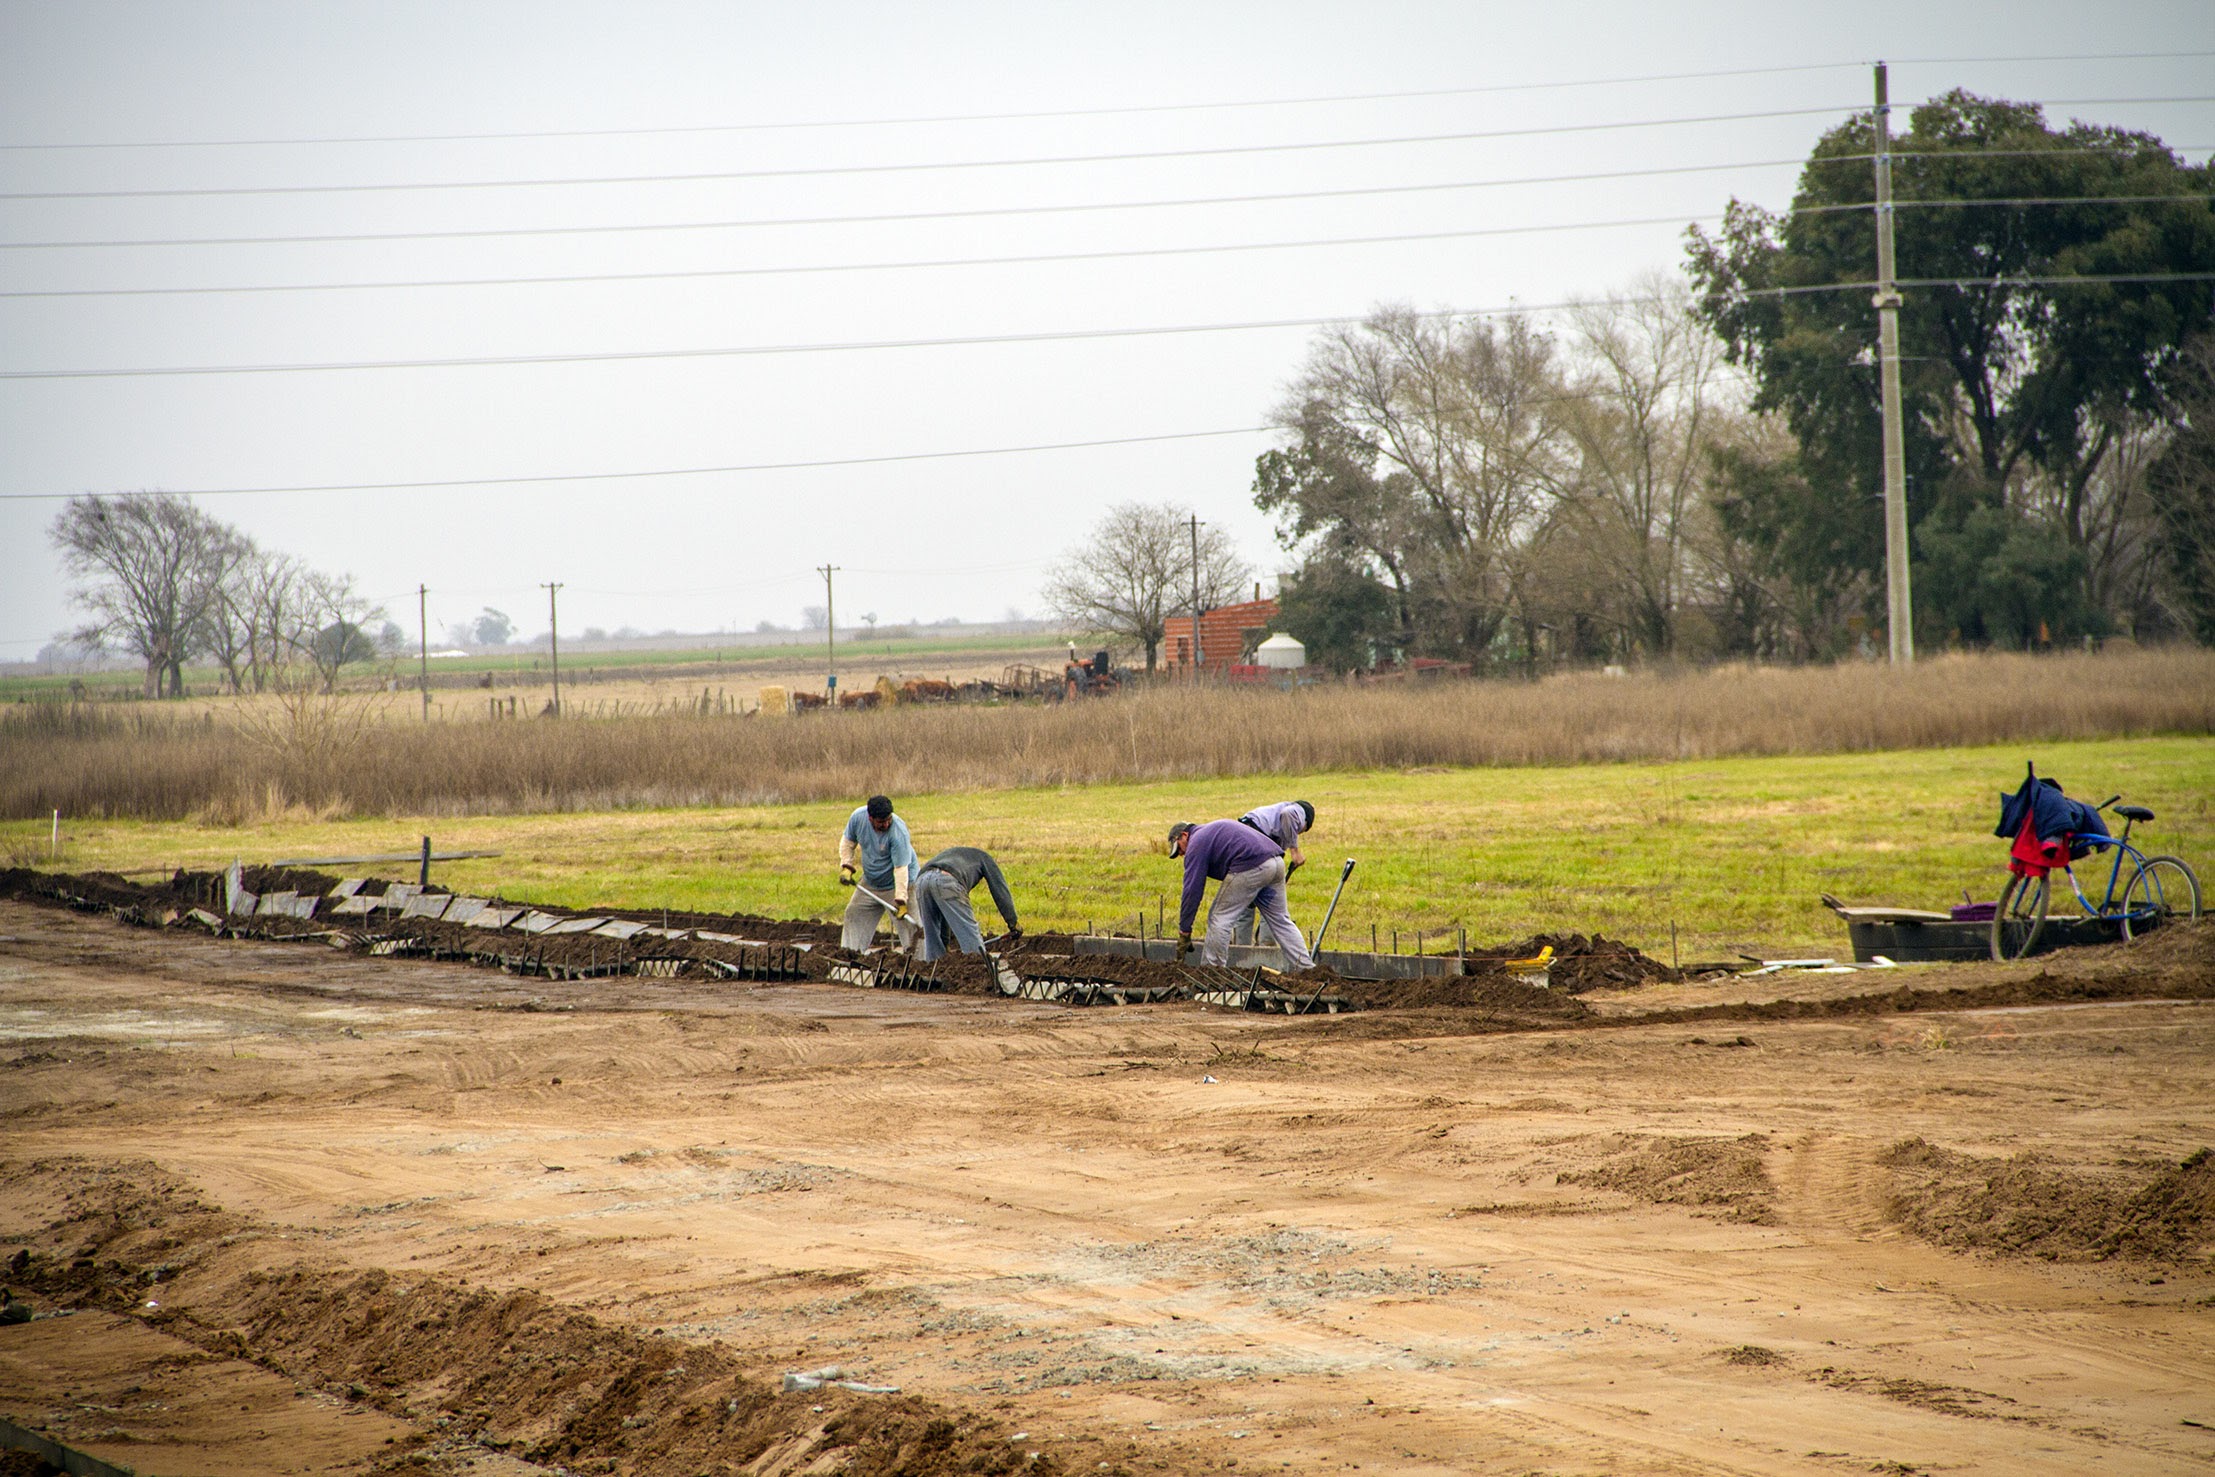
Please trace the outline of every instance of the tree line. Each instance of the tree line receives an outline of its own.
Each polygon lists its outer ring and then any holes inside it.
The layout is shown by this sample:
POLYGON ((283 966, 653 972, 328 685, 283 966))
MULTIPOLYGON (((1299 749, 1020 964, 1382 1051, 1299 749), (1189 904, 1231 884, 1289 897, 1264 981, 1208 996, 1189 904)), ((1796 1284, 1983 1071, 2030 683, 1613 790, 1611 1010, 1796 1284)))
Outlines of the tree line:
POLYGON ((155 492, 124 495, 87 494, 69 499, 48 530, 65 569, 78 582, 70 593, 91 618, 71 636, 81 646, 127 653, 144 662, 144 697, 183 696, 186 663, 204 660, 219 669, 226 690, 243 694, 303 683, 328 692, 343 666, 393 654, 403 638, 384 610, 357 593, 351 575, 317 572, 286 553, 262 549, 249 537, 178 494, 155 492))
MULTIPOLYGON (((1269 418, 1284 440, 1257 459, 1252 496, 1274 519, 1292 567, 1280 581, 1280 622, 1321 663, 1344 669, 1429 655, 1507 671, 1606 661, 1743 657, 1822 660, 1886 647, 1872 115, 1861 114, 1818 141, 1783 212, 1732 201, 1717 232, 1689 229, 1682 277, 1658 275, 1554 319, 1451 317, 1394 304, 1318 333, 1269 418)), ((2114 635, 2215 642, 2215 166, 2189 164, 2150 134, 2084 124, 2051 128, 2039 108, 1955 91, 1915 109, 1893 168, 1915 640, 1920 647, 2028 648, 2114 635)), ((1153 650, 1164 611, 1189 609, 1192 564, 1179 508, 1131 506, 1117 510, 1056 573, 1057 612, 1153 650)), ((1202 551, 1203 608, 1245 578, 1213 579, 1202 551)))
MULTIPOLYGON (((1399 306, 1320 333, 1271 418, 1288 443, 1258 458, 1253 493, 1299 562, 1282 586, 1283 625, 1334 666, 1418 653, 1513 668, 1565 661, 1744 656, 1822 660, 1884 641, 1882 482, 1874 289, 1873 117, 1864 113, 1826 134, 1810 154, 1789 210, 1774 214, 1734 200, 1716 234, 1690 229, 1684 275, 1570 310, 1551 332, 1530 321, 1433 318, 1399 306)), ((1916 642, 2019 649, 2113 634, 2215 642, 2215 169, 2187 163, 2150 134, 2084 124, 2052 129, 2039 108, 1952 91, 1915 110, 1893 167, 1916 642)))

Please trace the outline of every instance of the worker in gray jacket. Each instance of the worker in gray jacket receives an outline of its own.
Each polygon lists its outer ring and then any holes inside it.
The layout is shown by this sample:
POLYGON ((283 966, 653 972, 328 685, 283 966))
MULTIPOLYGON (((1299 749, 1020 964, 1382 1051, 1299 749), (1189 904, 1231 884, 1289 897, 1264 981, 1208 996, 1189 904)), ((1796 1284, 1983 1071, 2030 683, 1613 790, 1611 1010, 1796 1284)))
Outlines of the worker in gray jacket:
MULTIPOLYGON (((1314 806, 1304 799, 1259 806, 1239 816, 1240 822, 1277 842, 1284 850, 1287 880, 1305 862, 1298 838, 1312 829, 1315 817, 1314 806)), ((1237 944, 1274 942, 1274 936, 1263 920, 1257 934, 1258 908, 1249 908, 1238 920, 1234 928, 1232 941, 1237 944)))
POLYGON ((914 896, 918 921, 921 927, 920 958, 928 963, 946 955, 949 939, 962 953, 983 953, 983 938, 968 895, 981 880, 987 885, 1010 940, 1019 939, 1022 932, 1013 900, 998 864, 988 853, 975 847, 957 846, 943 850, 924 864, 914 880, 914 896))

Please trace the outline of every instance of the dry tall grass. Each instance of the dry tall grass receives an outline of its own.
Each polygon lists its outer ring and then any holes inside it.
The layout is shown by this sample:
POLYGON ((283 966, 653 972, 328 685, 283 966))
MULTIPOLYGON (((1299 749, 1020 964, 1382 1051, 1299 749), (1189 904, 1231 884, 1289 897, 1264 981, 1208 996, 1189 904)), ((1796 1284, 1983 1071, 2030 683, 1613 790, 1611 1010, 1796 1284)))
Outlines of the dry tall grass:
POLYGON ((242 823, 300 806, 320 814, 433 815, 775 802, 987 788, 1439 765, 1535 765, 1901 749, 2172 733, 2215 734, 2215 651, 2126 649, 2093 656, 1940 656, 1901 674, 1879 665, 1791 669, 1738 667, 1683 674, 1571 675, 1533 683, 1459 682, 1407 687, 1316 686, 1297 691, 1159 688, 1063 706, 910 708, 794 718, 676 717, 403 725, 369 729, 342 765, 309 775, 236 728, 212 719, 174 723, 25 705, 0 716, 0 816, 132 817, 242 823))

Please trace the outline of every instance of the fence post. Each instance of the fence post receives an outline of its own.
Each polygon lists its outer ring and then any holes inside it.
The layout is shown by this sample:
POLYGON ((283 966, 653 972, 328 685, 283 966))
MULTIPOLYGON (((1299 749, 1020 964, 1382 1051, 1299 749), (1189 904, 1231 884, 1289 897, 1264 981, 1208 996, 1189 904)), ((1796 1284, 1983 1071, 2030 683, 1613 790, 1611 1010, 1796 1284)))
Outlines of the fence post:
POLYGON ((430 836, 423 836, 421 843, 421 856, 419 885, 427 889, 430 882, 431 840, 430 836))

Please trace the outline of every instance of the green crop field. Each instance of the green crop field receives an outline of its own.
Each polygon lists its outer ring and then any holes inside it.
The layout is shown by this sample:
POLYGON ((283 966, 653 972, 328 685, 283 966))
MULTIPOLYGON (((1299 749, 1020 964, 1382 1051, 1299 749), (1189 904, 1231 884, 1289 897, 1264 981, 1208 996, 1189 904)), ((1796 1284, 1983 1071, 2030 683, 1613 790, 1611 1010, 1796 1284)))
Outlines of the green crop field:
MULTIPOLYGON (((693 645, 656 649, 563 644, 559 663, 564 684, 618 678, 738 676, 755 667, 827 660, 825 641, 819 632, 805 642, 761 642, 739 634, 723 645, 693 645)), ((880 662, 918 668, 945 662, 956 666, 1007 653, 1010 660, 1059 650, 1064 639, 1048 631, 907 634, 900 626, 877 631, 841 631, 835 656, 851 682, 880 662)), ((137 669, 114 669, 84 676, 28 671, 0 675, 0 702, 65 700, 78 688, 97 701, 139 701, 144 677, 137 669)), ((514 681, 541 687, 550 680, 551 656, 542 646, 440 658, 428 665, 433 684, 444 688, 490 675, 496 684, 514 681)), ((342 684, 359 687, 380 686, 388 674, 396 674, 403 686, 413 686, 418 670, 418 652, 407 646, 387 661, 351 664, 342 671, 342 684)), ((222 690, 221 670, 197 663, 183 669, 187 691, 207 697, 222 690)))
MULTIPOLYGON (((1826 891, 1850 903, 1934 907, 1997 894, 2005 847, 1992 834, 2000 792, 2018 784, 2026 757, 2088 801, 2120 791, 2159 817, 2134 838, 2215 876, 2215 741, 2187 737, 1612 765, 1458 768, 919 794, 896 797, 924 856, 946 844, 981 844, 1001 858, 1030 928, 1134 927, 1165 906, 1173 929, 1179 869, 1160 852, 1169 821, 1221 817, 1266 800, 1309 798, 1320 818, 1292 892, 1294 917, 1313 930, 1345 857, 1359 862, 1331 931, 1346 947, 1422 937, 1430 950, 1464 927, 1473 946, 1554 931, 1605 932, 1662 958, 1684 959, 1844 950, 1844 928, 1817 900, 1826 891)), ((50 823, 0 824, 0 843, 14 863, 80 870, 191 866, 410 850, 427 831, 440 849, 498 849, 500 858, 439 865, 433 877, 459 890, 569 906, 601 904, 830 917, 845 901, 835 881, 836 834, 855 798, 837 803, 400 820, 284 821, 245 827, 64 819, 60 852, 50 855, 50 823)), ((404 863, 355 870, 406 878, 404 863)))

